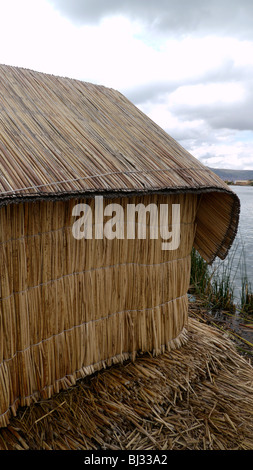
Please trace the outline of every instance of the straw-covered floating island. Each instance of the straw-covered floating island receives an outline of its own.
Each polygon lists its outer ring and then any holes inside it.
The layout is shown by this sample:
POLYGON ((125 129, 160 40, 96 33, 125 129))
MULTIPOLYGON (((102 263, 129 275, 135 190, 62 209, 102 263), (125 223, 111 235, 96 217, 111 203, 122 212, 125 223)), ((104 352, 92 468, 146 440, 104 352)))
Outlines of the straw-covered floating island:
MULTIPOLYGON (((10 66, 1 65, 0 70, 0 260, 1 265, 0 340, 0 426, 6 427, 19 406, 30 405, 37 400, 42 400, 74 385, 76 381, 113 364, 120 364, 146 353, 156 356, 167 351, 180 351, 180 361, 189 336, 187 291, 189 286, 191 250, 193 245, 210 264, 217 256, 224 260, 236 234, 240 207, 238 198, 224 182, 185 150, 164 131, 117 91, 105 87, 10 66), (158 208, 161 223, 162 208, 168 207, 166 225, 160 223, 159 231, 152 223, 152 208, 158 208), (128 206, 135 207, 130 232, 127 218, 112 217, 128 214, 128 206), (180 242, 173 245, 174 228, 180 226, 180 242), (137 206, 146 208, 145 221, 138 218, 137 206), (173 208, 181 208, 174 225, 173 208), (77 237, 73 229, 76 224, 82 229, 77 237)), ((140 373, 145 375, 142 363, 140 373)))

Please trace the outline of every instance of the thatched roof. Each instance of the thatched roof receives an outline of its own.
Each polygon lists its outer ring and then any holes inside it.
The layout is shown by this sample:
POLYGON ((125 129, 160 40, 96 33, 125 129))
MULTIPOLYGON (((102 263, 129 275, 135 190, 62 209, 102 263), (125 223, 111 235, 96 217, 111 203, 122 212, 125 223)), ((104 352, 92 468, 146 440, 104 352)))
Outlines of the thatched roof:
POLYGON ((91 196, 99 193, 107 196, 141 194, 153 192, 197 192, 203 194, 198 215, 195 245, 205 259, 210 262, 217 256, 224 258, 235 236, 238 224, 239 204, 238 198, 220 178, 203 165, 121 94, 112 89, 72 79, 59 77, 10 66, 0 65, 0 205, 15 202, 45 198, 66 198, 81 194, 91 196))

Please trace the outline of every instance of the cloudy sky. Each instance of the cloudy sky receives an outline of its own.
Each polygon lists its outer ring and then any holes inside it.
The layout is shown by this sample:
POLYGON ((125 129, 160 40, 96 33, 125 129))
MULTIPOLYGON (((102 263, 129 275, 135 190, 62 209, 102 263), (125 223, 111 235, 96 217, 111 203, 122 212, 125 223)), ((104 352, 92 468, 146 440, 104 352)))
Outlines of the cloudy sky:
POLYGON ((0 0, 0 63, 24 67, 39 71, 75 78, 115 88, 124 94, 196 157, 209 166, 218 168, 253 169, 253 0, 247 0, 21 0, 0 0))

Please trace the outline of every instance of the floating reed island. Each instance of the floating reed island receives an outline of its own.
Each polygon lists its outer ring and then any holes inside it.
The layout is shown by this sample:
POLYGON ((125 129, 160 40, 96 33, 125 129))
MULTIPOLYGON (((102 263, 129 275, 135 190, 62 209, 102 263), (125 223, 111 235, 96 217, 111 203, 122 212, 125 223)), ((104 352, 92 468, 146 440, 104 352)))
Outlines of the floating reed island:
POLYGON ((129 360, 80 380, 74 387, 62 391, 49 399, 42 399, 28 407, 19 408, 16 415, 8 426, 0 429, 0 450, 92 450, 97 457, 96 450, 128 450, 160 450, 162 455, 166 450, 253 450, 253 369, 246 359, 238 355, 234 345, 225 333, 197 319, 201 312, 201 306, 189 303, 188 342, 183 346, 155 357, 147 353, 137 357, 134 362, 129 360))
POLYGON ((0 70, 0 236, 1 288, 0 311, 0 426, 6 427, 19 406, 29 405, 38 400, 44 400, 74 385, 77 381, 113 364, 123 363, 147 353, 154 356, 181 348, 189 338, 187 292, 189 287, 191 252, 193 245, 210 264, 216 257, 225 258, 233 242, 237 230, 240 206, 238 197, 221 179, 186 151, 164 131, 117 91, 101 86, 15 67, 1 65, 0 70), (168 207, 166 225, 167 233, 153 225, 151 211, 145 211, 146 220, 139 220, 137 211, 131 225, 136 234, 145 225, 145 236, 128 236, 129 225, 125 217, 119 220, 108 219, 108 215, 127 213, 129 205, 137 207, 140 203, 145 208, 168 207), (81 219, 83 236, 75 236, 73 228, 81 219), (173 231, 180 228, 180 242, 173 246, 173 231), (180 208, 180 218, 173 220, 173 207, 180 208), (172 246, 163 249, 164 241, 172 246), (113 233, 114 224, 120 235, 113 233))

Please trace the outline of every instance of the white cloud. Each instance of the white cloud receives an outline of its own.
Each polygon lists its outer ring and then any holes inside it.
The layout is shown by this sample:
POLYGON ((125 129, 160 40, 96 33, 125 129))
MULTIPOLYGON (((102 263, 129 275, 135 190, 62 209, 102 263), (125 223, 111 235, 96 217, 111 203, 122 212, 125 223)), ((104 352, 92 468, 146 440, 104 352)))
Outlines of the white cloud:
POLYGON ((172 108, 177 105, 194 106, 206 106, 217 103, 221 104, 228 103, 232 103, 240 101, 245 98, 245 91, 242 84, 236 83, 210 83, 206 84, 202 84, 186 86, 179 87, 178 89, 169 96, 169 104, 172 108))
MULTIPOLYGON (((22 2, 17 0, 8 0, 8 2, 1 2, 0 11, 0 57, 1 63, 20 66, 46 72, 60 71, 64 62, 69 53, 68 39, 76 28, 67 20, 60 17, 46 1, 42 0, 23 0, 22 2)), ((71 62, 66 70, 71 71, 71 62)))
POLYGON ((204 143, 202 146, 192 148, 192 153, 204 163, 204 164, 214 168, 216 167, 220 168, 241 169, 245 169, 252 170, 253 143, 247 144, 246 145, 240 142, 236 142, 232 139, 225 144, 219 143, 205 145, 204 143))
POLYGON ((144 113, 148 115, 151 119, 168 132, 173 138, 181 140, 188 138, 191 138, 196 135, 202 133, 202 137, 206 126, 204 121, 200 119, 189 120, 185 120, 181 119, 171 112, 169 108, 167 103, 160 103, 154 104, 146 103, 140 107, 144 113))

